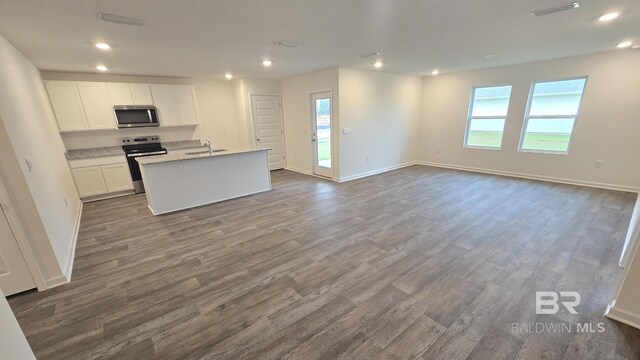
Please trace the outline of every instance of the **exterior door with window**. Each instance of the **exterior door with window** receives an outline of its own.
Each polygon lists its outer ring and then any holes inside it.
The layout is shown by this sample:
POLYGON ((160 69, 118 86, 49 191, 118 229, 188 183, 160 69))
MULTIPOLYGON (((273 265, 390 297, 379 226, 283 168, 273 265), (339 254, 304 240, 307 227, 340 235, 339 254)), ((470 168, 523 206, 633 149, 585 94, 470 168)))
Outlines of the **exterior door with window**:
POLYGON ((283 169, 285 164, 284 146, 280 97, 276 95, 252 95, 251 100, 252 112, 254 124, 254 129, 256 137, 255 141, 257 146, 263 147, 272 149, 267 152, 269 165, 270 170, 283 169))
POLYGON ((312 104, 312 133, 313 155, 314 164, 313 169, 314 174, 321 176, 330 178, 333 176, 332 163, 331 109, 331 92, 323 92, 321 93, 312 94, 311 98, 312 104))

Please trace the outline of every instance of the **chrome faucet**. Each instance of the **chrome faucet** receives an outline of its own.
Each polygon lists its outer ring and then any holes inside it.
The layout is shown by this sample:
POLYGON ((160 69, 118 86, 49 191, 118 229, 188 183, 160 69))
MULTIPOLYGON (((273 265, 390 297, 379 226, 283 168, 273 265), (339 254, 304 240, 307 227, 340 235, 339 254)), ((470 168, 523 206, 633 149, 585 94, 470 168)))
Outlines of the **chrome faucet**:
POLYGON ((210 155, 213 155, 213 150, 211 141, 207 139, 205 139, 205 144, 207 147, 210 155))

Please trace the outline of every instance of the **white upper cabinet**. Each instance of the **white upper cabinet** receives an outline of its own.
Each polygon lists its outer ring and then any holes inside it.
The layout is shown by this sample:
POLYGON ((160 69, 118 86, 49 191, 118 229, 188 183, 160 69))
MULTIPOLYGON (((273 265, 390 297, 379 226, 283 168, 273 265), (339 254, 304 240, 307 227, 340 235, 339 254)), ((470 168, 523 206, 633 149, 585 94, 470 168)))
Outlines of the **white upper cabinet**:
POLYGON ((107 83, 93 82, 78 82, 77 85, 88 122, 91 129, 114 129, 118 127, 114 116, 113 107, 107 86, 107 83))
POLYGON ((180 124, 197 124, 198 122, 195 109, 195 102, 194 91, 192 86, 184 85, 175 85, 174 89, 177 107, 180 120, 180 124))
POLYGON ((47 80, 45 83, 61 132, 109 129, 118 129, 113 108, 116 105, 154 105, 158 108, 159 126, 198 125, 194 87, 189 85, 184 85, 121 83, 93 82, 55 81, 47 80))
POLYGON ((180 125, 180 122, 173 85, 160 85, 154 84, 150 86, 154 105, 158 108, 158 114, 160 126, 180 125))
POLYGON ((130 87, 133 99, 133 105, 154 105, 153 98, 152 98, 150 86, 147 84, 135 84, 131 83, 130 87))
POLYGON ((77 87, 76 82, 62 81, 45 81, 45 83, 53 109, 55 114, 61 131, 85 130, 90 128, 86 117, 77 87))
POLYGON ((130 88, 130 84, 126 83, 107 83, 107 88, 111 102, 111 106, 120 105, 134 105, 132 96, 132 92, 130 88))

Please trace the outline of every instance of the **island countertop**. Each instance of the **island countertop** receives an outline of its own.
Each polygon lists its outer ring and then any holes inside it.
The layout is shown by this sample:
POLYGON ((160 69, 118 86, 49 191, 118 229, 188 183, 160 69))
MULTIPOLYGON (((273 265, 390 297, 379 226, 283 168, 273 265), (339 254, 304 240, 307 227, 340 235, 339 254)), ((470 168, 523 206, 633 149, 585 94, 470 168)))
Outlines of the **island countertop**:
POLYGON ((215 149, 212 155, 206 149, 200 150, 193 150, 198 154, 171 154, 151 156, 143 157, 139 157, 136 159, 139 164, 144 166, 145 165, 157 164, 171 162, 215 157, 226 156, 253 152, 266 151, 271 150, 267 148, 257 148, 243 148, 219 151, 215 149))

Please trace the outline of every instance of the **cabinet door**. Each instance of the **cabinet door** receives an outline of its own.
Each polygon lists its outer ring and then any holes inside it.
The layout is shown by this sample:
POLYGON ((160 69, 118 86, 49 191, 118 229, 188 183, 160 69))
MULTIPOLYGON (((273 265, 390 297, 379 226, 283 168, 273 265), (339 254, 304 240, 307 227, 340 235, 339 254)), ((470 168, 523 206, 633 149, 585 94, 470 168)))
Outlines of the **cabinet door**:
POLYGON ((107 83, 107 87, 110 99, 111 106, 120 105, 134 105, 131 91, 130 87, 128 83, 107 83))
POLYGON ((174 88, 178 112, 181 124, 198 124, 195 107, 194 91, 192 86, 176 85, 174 88))
POLYGON ((133 105, 155 105, 152 98, 150 86, 147 84, 133 84, 133 83, 129 85, 132 93, 133 101, 133 105))
POLYGON ((177 125, 180 123, 175 99, 174 90, 172 85, 155 85, 156 84, 150 86, 154 105, 158 108, 158 114, 160 126, 177 125))
POLYGON ((108 192, 114 192, 126 190, 133 190, 133 185, 129 168, 127 163, 121 163, 115 164, 105 165, 101 166, 102 171, 108 192))
POLYGON ((107 88, 106 83, 92 82, 78 82, 78 88, 86 116, 91 129, 104 129, 117 128, 117 126, 111 102, 107 88))
POLYGON ((100 166, 95 166, 91 167, 77 168, 71 169, 81 198, 91 196, 103 194, 107 193, 108 191, 100 166))
POLYGON ((61 131, 85 130, 89 128, 76 83, 77 82, 59 81, 45 81, 45 85, 47 89, 51 103, 61 131))

